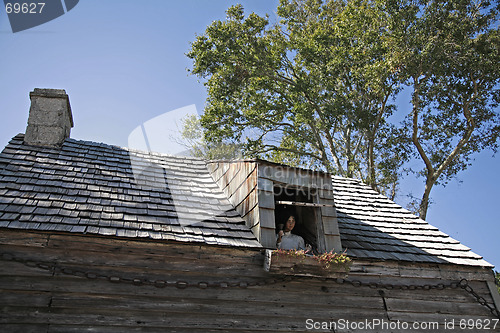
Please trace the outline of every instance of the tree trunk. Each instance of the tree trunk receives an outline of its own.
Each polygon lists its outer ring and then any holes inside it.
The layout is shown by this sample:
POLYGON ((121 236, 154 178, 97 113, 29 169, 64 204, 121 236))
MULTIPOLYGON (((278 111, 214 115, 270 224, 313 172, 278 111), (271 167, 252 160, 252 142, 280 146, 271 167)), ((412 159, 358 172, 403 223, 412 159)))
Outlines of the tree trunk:
POLYGON ((351 140, 351 136, 350 125, 348 125, 346 131, 345 130, 346 142, 346 156, 347 160, 346 173, 346 177, 349 178, 353 178, 352 159, 351 140))
POLYGON ((375 164, 374 157, 374 138, 371 134, 368 139, 368 185, 370 185, 373 190, 378 191, 378 188, 376 182, 375 164))
POLYGON ((426 220, 426 216, 429 204, 430 194, 432 188, 435 182, 432 176, 428 176, 427 178, 425 187, 421 202, 419 206, 419 216, 422 220, 426 220))

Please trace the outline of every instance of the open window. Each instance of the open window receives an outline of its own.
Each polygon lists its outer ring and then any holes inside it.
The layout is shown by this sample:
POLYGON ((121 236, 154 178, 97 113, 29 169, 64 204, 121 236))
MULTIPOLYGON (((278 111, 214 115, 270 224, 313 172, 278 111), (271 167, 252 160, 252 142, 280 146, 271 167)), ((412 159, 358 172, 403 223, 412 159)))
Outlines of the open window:
POLYGON ((283 229, 286 222, 290 215, 295 216, 296 222, 295 229, 291 232, 303 237, 306 244, 310 244, 314 249, 318 249, 318 220, 319 218, 318 205, 314 203, 316 194, 311 189, 288 186, 274 185, 275 215, 275 224, 276 232, 283 229))
POLYGON ((212 176, 263 247, 271 249, 276 247, 276 235, 291 214, 296 217, 296 225, 293 232, 299 235, 318 252, 322 252, 342 249, 332 186, 332 176, 328 173, 292 167, 260 160, 244 160, 240 161, 215 161, 207 164, 212 176))

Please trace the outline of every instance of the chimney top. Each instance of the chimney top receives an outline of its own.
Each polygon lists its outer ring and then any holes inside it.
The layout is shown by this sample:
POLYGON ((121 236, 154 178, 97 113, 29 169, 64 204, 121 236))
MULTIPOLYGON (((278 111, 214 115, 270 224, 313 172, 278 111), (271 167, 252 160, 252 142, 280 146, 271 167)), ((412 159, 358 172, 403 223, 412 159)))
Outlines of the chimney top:
POLYGON ((24 140, 25 143, 30 145, 54 147, 61 147, 65 139, 70 137, 70 131, 73 126, 73 119, 68 94, 62 89, 44 89, 36 88, 30 94, 31 104, 29 113, 28 124, 24 140))

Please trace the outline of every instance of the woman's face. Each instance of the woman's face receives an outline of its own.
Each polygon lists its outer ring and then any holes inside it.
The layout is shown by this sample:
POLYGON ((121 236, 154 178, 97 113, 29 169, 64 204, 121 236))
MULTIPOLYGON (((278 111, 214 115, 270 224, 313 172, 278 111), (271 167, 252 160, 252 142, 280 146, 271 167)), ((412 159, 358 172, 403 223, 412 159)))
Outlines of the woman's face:
POLYGON ((289 231, 293 230, 293 229, 295 225, 295 218, 292 216, 290 216, 286 222, 285 229, 285 231, 289 231))

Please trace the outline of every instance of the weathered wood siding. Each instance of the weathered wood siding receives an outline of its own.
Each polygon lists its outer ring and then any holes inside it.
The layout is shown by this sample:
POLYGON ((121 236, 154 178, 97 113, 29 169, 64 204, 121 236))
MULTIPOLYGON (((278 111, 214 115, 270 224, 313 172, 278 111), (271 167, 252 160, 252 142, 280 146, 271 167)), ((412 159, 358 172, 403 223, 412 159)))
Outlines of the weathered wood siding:
POLYGON ((275 211, 274 189, 272 180, 262 176, 262 166, 259 165, 258 170, 258 186, 257 190, 258 196, 258 210, 260 218, 260 222, 261 244, 266 247, 271 248, 276 248, 275 211))
POLYGON ((252 231, 260 242, 260 238, 259 211, 257 207, 258 202, 257 193, 257 174, 255 162, 239 161, 233 162, 216 162, 208 163, 207 166, 213 178, 222 190, 236 210, 244 219, 247 225, 252 231))
MULTIPOLYGON (((1 270, 0 275, 0 325, 2 332, 213 332, 308 332, 305 320, 310 319, 320 322, 341 320, 360 321, 376 319, 394 323, 398 320, 408 322, 434 321, 441 324, 462 319, 493 319, 494 317, 469 294, 462 289, 426 290, 422 289, 408 290, 373 288, 314 278, 303 278, 271 284, 263 284, 272 278, 262 269, 264 257, 262 251, 187 244, 124 240, 84 235, 33 233, 0 229, 1 270), (110 281, 99 276, 134 279, 162 280, 169 285, 162 288, 146 285, 110 281), (36 266, 40 262, 57 263, 57 269, 48 270, 36 266), (170 285, 184 282, 199 286, 180 289, 170 285), (76 271, 94 273, 89 278, 79 275, 76 271), (219 287, 206 287, 206 283, 218 283, 219 287), (230 287, 233 282, 241 287, 230 287), (243 282, 257 285, 247 286, 243 282), (29 261, 20 263, 21 258, 29 261)), ((349 279, 367 282, 418 285, 442 283, 467 278, 476 292, 492 303, 485 280, 491 279, 491 272, 469 267, 426 265, 408 265, 386 262, 360 262, 354 264, 349 279)), ((361 332, 381 332, 380 328, 361 332)), ((357 330, 340 330, 335 332, 354 332, 357 330)), ((415 332, 428 332, 428 330, 411 330, 415 332)))

